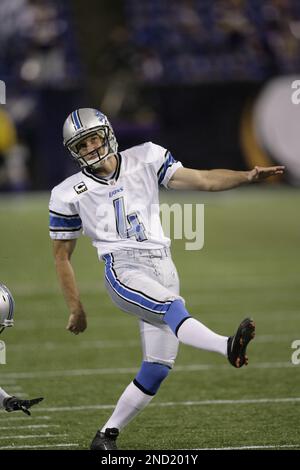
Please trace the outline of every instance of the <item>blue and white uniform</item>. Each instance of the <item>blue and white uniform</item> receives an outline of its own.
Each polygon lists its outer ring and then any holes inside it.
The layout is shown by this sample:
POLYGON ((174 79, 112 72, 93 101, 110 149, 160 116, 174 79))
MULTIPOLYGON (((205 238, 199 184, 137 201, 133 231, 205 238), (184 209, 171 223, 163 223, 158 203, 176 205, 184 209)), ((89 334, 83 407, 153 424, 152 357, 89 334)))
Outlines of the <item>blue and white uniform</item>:
POLYGON ((168 187, 168 182, 177 169, 183 167, 181 163, 174 160, 170 152, 158 145, 148 142, 119 153, 113 157, 117 159, 116 171, 108 178, 102 178, 93 174, 86 168, 68 178, 53 189, 50 201, 50 235, 52 239, 63 240, 78 238, 82 233, 90 237, 97 250, 99 259, 105 260, 105 283, 112 300, 123 310, 137 316, 140 320, 140 324, 145 361, 162 363, 171 367, 176 357, 178 346, 178 339, 164 321, 164 317, 173 301, 183 300, 179 293, 179 282, 177 272, 170 255, 170 239, 165 236, 162 229, 159 212, 159 186, 168 187))

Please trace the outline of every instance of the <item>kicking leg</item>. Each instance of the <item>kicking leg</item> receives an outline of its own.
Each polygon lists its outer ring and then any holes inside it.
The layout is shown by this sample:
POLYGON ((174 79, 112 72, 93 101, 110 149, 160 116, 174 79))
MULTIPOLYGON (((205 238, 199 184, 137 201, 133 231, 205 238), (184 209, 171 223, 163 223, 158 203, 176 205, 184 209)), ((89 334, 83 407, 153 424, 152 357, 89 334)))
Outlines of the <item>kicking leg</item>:
POLYGON ((226 356, 227 354, 227 347, 228 337, 222 336, 217 334, 208 328, 199 321, 189 315, 182 301, 176 299, 172 304, 164 317, 164 320, 169 326, 178 338, 180 342, 197 348, 220 353, 226 356))
POLYGON ((255 332, 255 325, 252 319, 245 319, 239 326, 235 335, 230 337, 218 335, 194 318, 191 317, 185 308, 183 302, 179 300, 175 300, 170 307, 164 316, 164 320, 170 327, 179 340, 184 343, 205 350, 217 352, 227 357, 230 363, 235 367, 241 367, 248 364, 248 358, 246 354, 246 349, 250 340, 254 338, 255 332))

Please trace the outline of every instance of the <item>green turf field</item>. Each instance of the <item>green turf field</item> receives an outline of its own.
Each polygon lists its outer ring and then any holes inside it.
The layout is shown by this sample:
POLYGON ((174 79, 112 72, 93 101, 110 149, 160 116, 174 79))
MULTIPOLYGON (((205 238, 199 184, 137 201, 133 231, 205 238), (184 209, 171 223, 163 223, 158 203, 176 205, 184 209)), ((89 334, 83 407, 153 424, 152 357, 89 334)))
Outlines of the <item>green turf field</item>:
MULTIPOLYGON (((119 439, 120 449, 188 449, 256 446, 260 447, 300 449, 299 415, 300 405, 300 365, 291 365, 292 341, 300 338, 300 219, 299 214, 300 190, 267 188, 256 187, 215 194, 183 194, 172 192, 163 195, 165 201, 205 202, 205 245, 202 251, 184 251, 184 242, 176 241, 173 245, 173 256, 180 275, 182 292, 188 308, 193 315, 221 334, 232 334, 241 319, 250 314, 257 322, 257 337, 249 347, 250 365, 240 370, 233 369, 221 356, 182 346, 175 368, 150 406, 124 430, 119 439)), ((85 237, 81 239, 74 257, 74 263, 85 306, 89 315, 89 326, 85 333, 75 337, 65 330, 68 315, 56 282, 48 233, 47 194, 33 197, 10 199, 1 195, 0 209, 1 223, 0 279, 12 290, 16 300, 15 327, 1 335, 7 346, 7 365, 0 365, 0 385, 10 393, 45 397, 45 401, 33 410, 32 419, 18 413, 0 413, 0 448, 73 449, 87 449, 96 430, 108 418, 118 397, 133 377, 142 359, 136 320, 114 308, 103 286, 103 264, 97 262, 96 252, 85 237)))

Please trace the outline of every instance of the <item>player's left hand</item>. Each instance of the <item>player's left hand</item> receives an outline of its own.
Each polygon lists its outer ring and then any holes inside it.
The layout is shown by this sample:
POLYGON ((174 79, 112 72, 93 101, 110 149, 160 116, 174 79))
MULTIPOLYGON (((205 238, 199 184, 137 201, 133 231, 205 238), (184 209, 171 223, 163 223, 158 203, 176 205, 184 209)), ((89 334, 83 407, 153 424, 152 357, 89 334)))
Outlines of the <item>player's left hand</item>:
POLYGON ((248 178, 249 182, 254 182, 262 180, 271 176, 277 175, 281 175, 283 174, 285 170, 285 166, 262 167, 257 166, 255 166, 252 170, 248 172, 248 178))
POLYGON ((14 396, 5 399, 3 403, 4 408, 7 412, 18 411, 22 411, 26 414, 30 416, 31 414, 29 410, 29 408, 30 408, 35 405, 42 401, 43 399, 42 397, 29 400, 26 400, 20 399, 14 396))

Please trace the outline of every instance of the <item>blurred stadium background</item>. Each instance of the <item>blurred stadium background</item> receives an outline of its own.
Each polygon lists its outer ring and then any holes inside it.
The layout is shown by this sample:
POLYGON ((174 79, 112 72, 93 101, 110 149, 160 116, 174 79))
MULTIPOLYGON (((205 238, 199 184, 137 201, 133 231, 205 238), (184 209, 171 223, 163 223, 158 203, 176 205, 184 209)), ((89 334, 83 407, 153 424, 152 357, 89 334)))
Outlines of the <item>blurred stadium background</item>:
POLYGON ((292 82, 300 78, 300 3, 296 0, 142 0, 77 0, 61 2, 57 0, 1 0, 0 5, 0 79, 6 83, 6 104, 0 105, 0 215, 1 225, 0 280, 9 286, 16 299, 16 327, 3 336, 7 346, 7 365, 0 365, 0 385, 15 394, 45 395, 46 399, 30 421, 20 416, 0 414, 0 448, 51 449, 85 449, 98 426, 105 420, 116 400, 139 366, 141 357, 137 326, 132 318, 115 310, 103 288, 102 269, 88 240, 81 239, 74 259, 83 298, 90 317, 89 329, 77 338, 64 331, 67 314, 56 280, 47 230, 47 207, 50 189, 77 169, 62 147, 61 126, 68 113, 78 107, 97 107, 110 116, 121 150, 149 139, 168 148, 176 158, 189 167, 245 169, 258 165, 283 164, 287 166, 286 176, 261 185, 218 194, 162 193, 163 202, 205 202, 205 248, 198 253, 184 251, 184 241, 174 241, 173 254, 180 275, 183 295, 192 314, 217 331, 230 334, 244 315, 252 314, 257 321, 258 335, 251 348, 251 366, 240 371, 225 366, 222 358, 182 346, 176 368, 151 406, 126 429, 119 440, 122 449, 159 449, 241 447, 300 448, 299 423, 299 366, 291 365, 292 341, 300 338, 299 299, 299 206, 300 200, 299 105, 292 103, 292 82))

